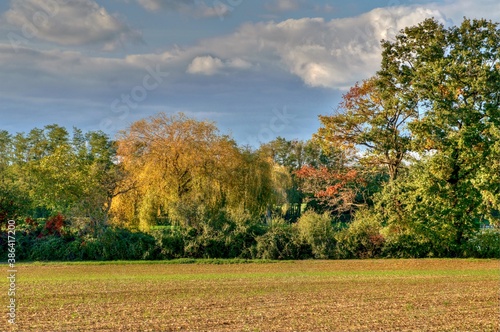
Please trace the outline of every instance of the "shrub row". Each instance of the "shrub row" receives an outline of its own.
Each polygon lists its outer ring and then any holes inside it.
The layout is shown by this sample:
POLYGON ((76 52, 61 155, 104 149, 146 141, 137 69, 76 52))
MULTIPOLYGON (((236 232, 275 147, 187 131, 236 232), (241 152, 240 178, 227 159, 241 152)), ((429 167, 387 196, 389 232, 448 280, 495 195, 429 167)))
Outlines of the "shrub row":
MULTIPOLYGON (((64 261, 93 260, 146 260, 188 258, 232 258, 255 259, 306 259, 310 258, 329 259, 371 258, 384 257, 428 257, 437 256, 431 241, 423 236, 402 232, 395 233, 361 212, 356 220, 348 225, 333 222, 327 214, 320 215, 313 212, 307 212, 300 217, 297 223, 291 224, 279 218, 273 219, 268 225, 248 220, 237 222, 226 220, 215 227, 208 223, 196 228, 166 227, 152 230, 146 233, 119 228, 108 227, 95 234, 79 234, 63 228, 49 234, 40 227, 36 231, 29 227, 21 228, 16 234, 16 260, 21 261, 47 261, 51 260, 64 261)), ((462 246, 463 257, 492 258, 500 258, 500 232, 496 229, 485 229, 478 232, 462 246)), ((8 251, 6 231, 0 235, 0 259, 6 262, 8 251)))

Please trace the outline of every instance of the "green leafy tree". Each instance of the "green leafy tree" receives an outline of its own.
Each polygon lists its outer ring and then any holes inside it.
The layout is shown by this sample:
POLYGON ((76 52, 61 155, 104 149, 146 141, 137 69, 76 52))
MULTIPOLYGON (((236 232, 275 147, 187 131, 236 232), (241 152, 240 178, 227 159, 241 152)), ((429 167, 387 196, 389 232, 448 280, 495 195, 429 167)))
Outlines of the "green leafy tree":
POLYGON ((500 184, 498 180, 498 129, 500 122, 500 48, 500 32, 498 24, 483 20, 464 20, 460 26, 447 29, 432 18, 416 26, 407 28, 398 35, 395 41, 384 43, 382 68, 378 75, 400 87, 403 100, 417 99, 419 116, 408 125, 413 138, 412 148, 418 155, 419 162, 415 162, 411 185, 404 185, 406 194, 394 196, 392 207, 398 207, 403 210, 392 209, 401 223, 412 218, 414 227, 426 231, 428 236, 437 236, 442 240, 445 233, 449 241, 441 242, 442 246, 448 247, 448 255, 460 254, 461 247, 485 219, 491 220, 495 218, 492 207, 497 206, 500 184))
POLYGON ((46 217, 60 213, 73 220, 80 220, 83 228, 90 228, 94 230, 105 224, 112 199, 116 194, 117 183, 121 180, 121 171, 114 161, 115 155, 114 145, 103 132, 91 132, 84 134, 81 130, 74 128, 72 140, 66 129, 57 125, 49 125, 41 129, 35 128, 27 134, 19 133, 13 136, 4 131, 0 132, 0 153, 3 158, 0 167, 1 183, 3 196, 0 198, 2 211, 10 211, 6 215, 20 217, 46 217))

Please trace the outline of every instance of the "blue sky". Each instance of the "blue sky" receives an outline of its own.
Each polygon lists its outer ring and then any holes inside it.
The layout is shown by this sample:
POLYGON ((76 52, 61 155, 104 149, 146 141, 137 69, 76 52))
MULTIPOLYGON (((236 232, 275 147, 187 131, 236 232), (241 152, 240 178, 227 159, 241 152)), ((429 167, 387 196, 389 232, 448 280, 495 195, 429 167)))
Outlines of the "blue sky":
POLYGON ((291 139, 309 139, 319 126, 318 115, 330 114, 336 108, 342 94, 357 81, 370 77, 378 68, 380 60, 380 40, 393 38, 395 33, 406 26, 414 25, 429 17, 434 17, 447 25, 460 24, 464 16, 500 21, 500 4, 497 0, 457 1, 400 0, 344 1, 275 0, 264 1, 233 0, 12 0, 0 3, 0 128, 15 133, 53 123, 89 130, 103 130, 112 136, 135 120, 163 112, 170 113, 183 112, 198 119, 215 121, 222 132, 232 134, 240 144, 256 145, 279 136, 291 139))

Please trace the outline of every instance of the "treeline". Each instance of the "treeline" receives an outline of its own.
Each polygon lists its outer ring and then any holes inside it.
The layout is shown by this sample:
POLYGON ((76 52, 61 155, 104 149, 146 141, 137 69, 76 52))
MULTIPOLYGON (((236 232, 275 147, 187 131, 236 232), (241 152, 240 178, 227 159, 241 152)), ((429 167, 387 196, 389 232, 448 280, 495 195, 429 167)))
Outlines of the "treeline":
MULTIPOLYGON (((240 146, 229 136, 220 134, 214 123, 192 119, 182 114, 171 115, 161 114, 134 123, 111 141, 103 132, 82 133, 78 128, 71 133, 56 125, 13 135, 4 131, 0 132, 0 221, 4 230, 9 219, 16 219, 20 258, 29 260, 128 259, 158 259, 183 257, 302 258, 427 257, 500 257, 500 67, 499 58, 500 32, 497 24, 483 20, 465 20, 460 27, 445 28, 432 18, 416 26, 405 29, 392 41, 383 41, 381 68, 376 75, 352 87, 344 96, 335 115, 320 116, 321 126, 313 138, 305 142, 278 138, 255 149, 240 146)), ((0 240, 6 256, 6 234, 0 240)))

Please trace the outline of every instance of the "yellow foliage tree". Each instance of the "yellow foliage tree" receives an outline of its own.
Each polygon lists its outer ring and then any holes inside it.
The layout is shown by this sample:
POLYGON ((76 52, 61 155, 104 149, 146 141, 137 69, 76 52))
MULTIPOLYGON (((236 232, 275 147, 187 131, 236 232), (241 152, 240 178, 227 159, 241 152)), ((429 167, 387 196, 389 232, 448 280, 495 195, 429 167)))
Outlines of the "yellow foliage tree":
POLYGON ((214 217, 223 209, 228 212, 242 209, 253 214, 261 212, 269 199, 271 191, 261 190, 270 186, 271 181, 270 171, 266 165, 240 150, 232 138, 221 134, 213 123, 192 119, 183 114, 169 115, 161 113, 156 116, 135 122, 125 131, 121 132, 117 141, 119 161, 127 174, 127 186, 133 181, 135 190, 120 196, 114 203, 112 211, 116 221, 144 229, 163 219, 173 224, 188 226, 197 226, 201 221, 214 217))

